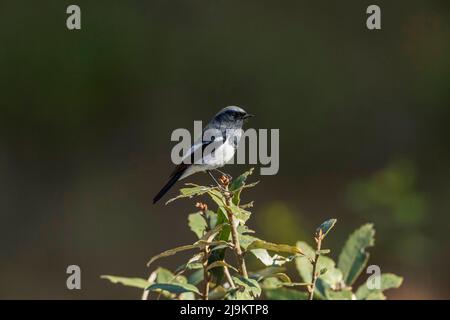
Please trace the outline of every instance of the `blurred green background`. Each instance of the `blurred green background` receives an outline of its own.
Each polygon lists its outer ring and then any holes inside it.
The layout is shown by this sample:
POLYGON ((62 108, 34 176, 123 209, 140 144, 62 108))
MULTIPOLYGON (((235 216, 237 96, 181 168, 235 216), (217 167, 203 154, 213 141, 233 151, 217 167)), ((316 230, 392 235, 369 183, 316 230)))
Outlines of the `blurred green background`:
MULTIPOLYGON (((204 1, 39 1, 8 0, 0 3, 0 298, 139 298, 140 292, 99 279, 101 273, 145 277, 150 271, 144 266, 149 257, 167 248, 195 241, 187 226, 187 214, 196 211, 191 200, 180 201, 167 206, 150 204, 170 171, 170 133, 177 127, 193 128, 193 120, 208 120, 222 107, 236 104, 257 115, 248 125, 254 128, 280 128, 280 172, 274 176, 254 177, 262 182, 244 195, 246 200, 256 200, 251 224, 266 240, 293 243, 297 240, 310 240, 315 227, 328 217, 338 217, 338 223, 327 243, 333 250, 341 247, 350 232, 366 222, 376 223, 376 245, 371 251, 371 263, 380 265, 383 272, 393 272, 406 277, 402 288, 388 293, 388 298, 450 298, 450 229, 450 121, 450 2, 446 1, 204 1), (377 3, 382 9, 382 31, 368 31, 365 26, 367 5, 377 3), (66 30, 66 6, 77 3, 82 9, 82 30, 66 30), (72 263, 82 267, 82 290, 66 290, 66 267, 72 263)), ((181 263, 183 255, 160 261, 164 267, 173 268, 181 263)), ((236 165, 225 169, 235 176, 248 166, 236 165)), ((210 183, 206 174, 190 178, 195 183, 210 183)))

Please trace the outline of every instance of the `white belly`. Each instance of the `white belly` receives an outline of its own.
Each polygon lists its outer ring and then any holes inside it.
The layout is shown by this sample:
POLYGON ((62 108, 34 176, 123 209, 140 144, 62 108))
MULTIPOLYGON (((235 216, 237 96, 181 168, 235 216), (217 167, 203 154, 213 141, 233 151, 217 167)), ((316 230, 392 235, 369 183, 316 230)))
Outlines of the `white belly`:
POLYGON ((193 173, 216 169, 224 166, 227 162, 231 161, 235 153, 235 149, 232 144, 227 142, 220 145, 214 152, 206 154, 203 158, 201 163, 191 165, 179 179, 182 179, 193 174, 193 173))

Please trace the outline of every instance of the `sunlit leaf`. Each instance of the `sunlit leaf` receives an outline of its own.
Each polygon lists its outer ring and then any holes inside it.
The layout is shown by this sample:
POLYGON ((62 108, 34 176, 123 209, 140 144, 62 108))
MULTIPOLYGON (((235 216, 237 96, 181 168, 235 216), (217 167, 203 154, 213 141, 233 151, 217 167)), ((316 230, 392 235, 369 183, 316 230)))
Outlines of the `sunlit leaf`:
POLYGON ((361 285, 356 292, 357 299, 367 299, 377 297, 382 297, 377 293, 393 288, 399 288, 403 282, 403 278, 391 273, 385 273, 380 276, 380 289, 369 289, 366 282, 361 285))
POLYGON ((350 289, 346 289, 337 291, 331 290, 328 289, 326 292, 327 299, 332 300, 352 300, 354 299, 354 295, 350 289))
POLYGON ((268 242, 261 240, 256 240, 250 244, 247 248, 247 250, 258 249, 265 249, 271 251, 278 252, 282 252, 294 254, 302 254, 302 250, 297 247, 284 244, 277 244, 268 242))
POLYGON ((190 245, 186 245, 167 250, 151 258, 147 264, 147 266, 149 266, 154 262, 159 259, 164 257, 168 257, 174 255, 179 252, 195 249, 202 249, 206 246, 218 245, 222 245, 231 246, 231 244, 226 242, 227 241, 214 241, 200 240, 195 243, 190 245))
POLYGON ((250 273, 250 277, 255 279, 259 281, 265 278, 273 276, 275 274, 285 271, 285 268, 281 267, 276 267, 272 266, 250 273))
POLYGON ((167 250, 159 254, 154 256, 148 261, 147 266, 149 266, 155 261, 159 259, 164 257, 168 257, 180 252, 194 249, 202 247, 198 244, 193 244, 191 245, 186 245, 167 250))
POLYGON ((369 253, 365 251, 367 247, 370 247, 374 245, 374 239, 375 231, 372 224, 365 224, 351 234, 344 246, 339 256, 338 265, 343 274, 345 283, 349 286, 353 284, 364 268, 369 258, 369 253))
POLYGON ((261 293, 261 288, 256 280, 248 278, 238 277, 232 277, 234 282, 237 287, 241 287, 237 294, 238 299, 254 298, 258 298, 261 293))
POLYGON ((196 212, 198 213, 193 213, 188 216, 188 224, 191 230, 196 234, 198 238, 202 237, 207 227, 207 224, 203 216, 200 212, 196 212))
POLYGON ((253 249, 249 251, 265 265, 268 266, 280 266, 286 263, 287 262, 291 261, 296 257, 294 256, 284 257, 276 254, 272 256, 270 255, 266 249, 253 249))
POLYGON ((204 256, 204 252, 199 252, 189 259, 188 262, 178 267, 175 271, 175 273, 183 272, 187 270, 193 270, 198 269, 203 267, 201 262, 203 261, 204 256))
POLYGON ((180 195, 170 199, 166 202, 166 205, 176 200, 183 198, 190 198, 204 194, 213 189, 215 189, 212 187, 200 186, 193 184, 185 184, 190 187, 182 188, 180 190, 180 195))

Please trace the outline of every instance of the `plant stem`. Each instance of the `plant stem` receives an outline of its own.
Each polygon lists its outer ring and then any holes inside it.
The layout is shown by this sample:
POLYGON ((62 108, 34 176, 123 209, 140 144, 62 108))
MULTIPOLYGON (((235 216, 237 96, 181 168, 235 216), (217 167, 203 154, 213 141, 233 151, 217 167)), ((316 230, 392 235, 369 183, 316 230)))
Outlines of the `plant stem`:
MULTIPOLYGON (((219 187, 219 191, 221 192, 225 199, 225 209, 227 213, 228 220, 231 228, 232 240, 234 246, 234 250, 237 260, 239 267, 239 272, 244 278, 248 278, 248 275, 245 262, 244 255, 241 249, 237 227, 238 224, 231 209, 231 199, 233 195, 229 190, 230 178, 223 174, 219 181, 221 183, 217 183, 219 187)), ((211 174, 210 172, 211 177, 215 180, 211 174)))
POLYGON ((224 266, 224 273, 231 287, 231 288, 235 289, 236 288, 233 280, 230 274, 228 267, 224 266))
POLYGON ((248 275, 244 258, 242 251, 240 246, 238 233, 237 230, 237 224, 233 214, 229 208, 231 198, 229 192, 225 196, 227 205, 226 208, 227 214, 231 229, 232 239, 234 246, 234 251, 238 262, 241 275, 245 278, 248 278, 248 275))
POLYGON ((309 300, 313 300, 316 283, 318 276, 317 268, 318 260, 320 256, 319 252, 321 249, 321 243, 323 238, 322 231, 320 229, 318 235, 317 233, 315 239, 317 244, 317 248, 313 265, 312 276, 312 283, 310 291, 309 300))
POLYGON ((209 273, 207 270, 207 260, 206 258, 206 263, 204 263, 204 285, 203 296, 203 300, 208 300, 209 298, 209 288, 210 284, 209 273))

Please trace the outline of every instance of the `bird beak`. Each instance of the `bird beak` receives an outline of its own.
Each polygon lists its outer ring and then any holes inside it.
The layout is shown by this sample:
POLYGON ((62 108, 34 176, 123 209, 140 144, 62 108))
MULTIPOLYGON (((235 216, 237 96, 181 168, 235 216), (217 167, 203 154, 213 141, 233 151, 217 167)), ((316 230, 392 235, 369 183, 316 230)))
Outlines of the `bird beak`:
POLYGON ((243 117, 243 119, 247 119, 255 116, 252 114, 245 114, 243 117))

